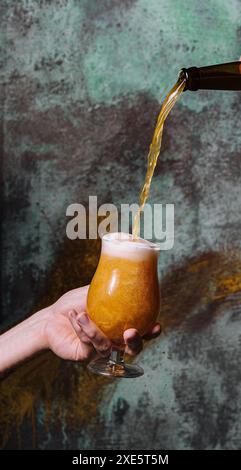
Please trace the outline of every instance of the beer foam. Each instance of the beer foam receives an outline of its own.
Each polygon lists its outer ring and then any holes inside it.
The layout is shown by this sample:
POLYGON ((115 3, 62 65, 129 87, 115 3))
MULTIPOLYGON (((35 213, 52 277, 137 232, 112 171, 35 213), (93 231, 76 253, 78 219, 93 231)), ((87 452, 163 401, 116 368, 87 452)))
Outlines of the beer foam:
POLYGON ((132 234, 125 233, 122 232, 110 233, 103 236, 102 241, 102 253, 113 257, 125 258, 131 260, 137 260, 135 261, 151 258, 149 257, 157 256, 160 249, 158 245, 139 237, 138 236, 135 240, 132 234))

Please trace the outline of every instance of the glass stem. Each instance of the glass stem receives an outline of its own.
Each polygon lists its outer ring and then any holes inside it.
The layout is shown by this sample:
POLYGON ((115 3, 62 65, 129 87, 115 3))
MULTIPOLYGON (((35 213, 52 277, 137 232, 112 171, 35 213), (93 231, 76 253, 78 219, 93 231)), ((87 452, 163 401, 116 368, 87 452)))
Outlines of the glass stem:
POLYGON ((111 353, 109 360, 109 364, 110 363, 114 365, 124 366, 124 351, 119 350, 115 349, 112 348, 111 353))

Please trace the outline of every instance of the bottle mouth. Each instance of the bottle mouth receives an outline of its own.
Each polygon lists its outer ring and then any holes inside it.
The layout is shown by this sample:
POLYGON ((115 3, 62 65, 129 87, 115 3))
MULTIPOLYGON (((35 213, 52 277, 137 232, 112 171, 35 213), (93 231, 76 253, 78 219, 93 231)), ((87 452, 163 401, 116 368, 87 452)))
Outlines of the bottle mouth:
POLYGON ((183 82, 181 81, 185 81, 185 86, 183 90, 184 91, 188 90, 187 89, 187 78, 188 78, 187 76, 186 69, 184 68, 180 70, 178 78, 178 81, 183 82))
POLYGON ((179 74, 179 78, 178 79, 179 81, 183 81, 185 82, 185 86, 183 90, 184 91, 188 90, 193 91, 197 91, 200 87, 200 78, 199 69, 196 67, 193 67, 189 68, 182 68, 179 74))
POLYGON ((154 243, 150 241, 144 239, 138 236, 135 240, 133 235, 128 233, 120 232, 114 232, 106 234, 102 237, 102 241, 109 243, 112 243, 119 246, 119 247, 124 249, 128 247, 128 249, 130 248, 134 250, 148 250, 155 251, 159 252, 160 250, 161 245, 158 243, 154 243))

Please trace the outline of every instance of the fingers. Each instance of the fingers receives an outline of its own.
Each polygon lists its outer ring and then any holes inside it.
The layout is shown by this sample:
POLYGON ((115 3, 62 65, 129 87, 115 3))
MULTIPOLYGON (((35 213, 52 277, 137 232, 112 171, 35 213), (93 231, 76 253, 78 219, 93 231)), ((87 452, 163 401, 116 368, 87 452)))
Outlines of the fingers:
POLYGON ((136 329, 132 328, 129 329, 124 332, 124 341, 126 345, 125 350, 126 353, 132 356, 134 356, 140 353, 143 348, 143 339, 148 340, 154 339, 155 338, 159 336, 161 332, 161 327, 159 323, 156 323, 153 327, 147 334, 142 337, 144 338, 141 337, 136 329))
POLYGON ((87 360, 89 361, 96 353, 91 343, 87 344, 86 342, 80 341, 76 338, 77 344, 75 348, 75 350, 71 358, 72 360, 77 361, 83 361, 87 360))
MULTIPOLYGON (((69 312, 69 319, 75 332, 81 341, 87 345, 92 345, 98 354, 105 356, 109 356, 111 349, 111 342, 93 322, 85 311, 79 312, 73 310, 69 312)), ((143 348, 143 339, 150 340, 159 336, 161 332, 161 327, 159 323, 156 323, 150 331, 142 338, 136 329, 132 328, 129 329, 124 332, 125 352, 131 356, 134 356, 140 353, 143 348)))
POLYGON ((72 311, 69 318, 77 334, 81 340, 92 344, 95 349, 97 353, 103 356, 107 356, 110 354, 111 346, 111 342, 101 331, 94 323, 89 317, 87 313, 83 312, 77 313, 76 311, 72 311))
POLYGON ((159 336, 161 332, 161 325, 158 323, 156 323, 153 327, 147 334, 143 336, 143 339, 148 340, 154 339, 155 338, 159 336))
POLYGON ((143 342, 141 337, 136 329, 132 328, 131 328, 127 330, 126 330, 123 335, 125 344, 126 344, 125 351, 128 355, 134 356, 141 352, 141 351, 143 347, 143 342))
POLYGON ((80 326, 77 321, 77 317, 78 313, 75 311, 71 310, 68 315, 69 319, 74 330, 80 340, 86 343, 90 343, 90 341, 88 337, 85 334, 80 326))

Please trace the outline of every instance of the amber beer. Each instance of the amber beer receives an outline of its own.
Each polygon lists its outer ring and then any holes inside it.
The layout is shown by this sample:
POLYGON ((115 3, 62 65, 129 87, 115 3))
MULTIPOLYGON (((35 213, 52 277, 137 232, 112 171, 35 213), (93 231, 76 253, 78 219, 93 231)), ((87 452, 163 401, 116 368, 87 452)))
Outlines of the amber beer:
POLYGON ((87 301, 87 309, 91 318, 108 337, 117 345, 123 344, 123 334, 126 329, 131 328, 135 328, 143 335, 148 332, 155 322, 159 312, 160 306, 160 301, 157 264, 159 249, 158 245, 152 243, 140 238, 134 240, 132 235, 120 233, 106 234, 102 239, 102 247, 101 254, 98 266, 90 286, 87 301))

